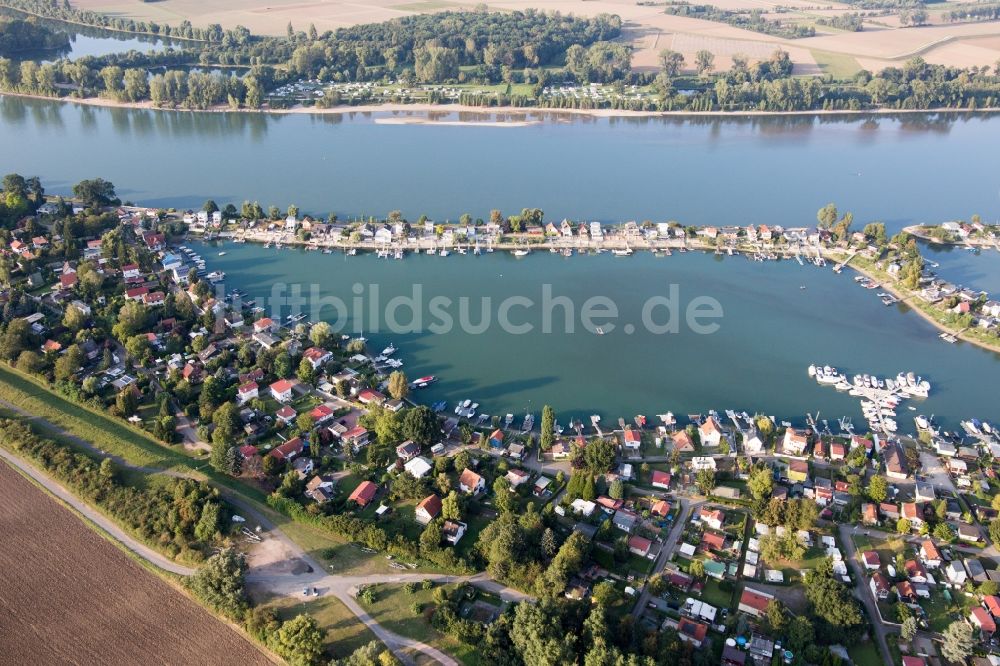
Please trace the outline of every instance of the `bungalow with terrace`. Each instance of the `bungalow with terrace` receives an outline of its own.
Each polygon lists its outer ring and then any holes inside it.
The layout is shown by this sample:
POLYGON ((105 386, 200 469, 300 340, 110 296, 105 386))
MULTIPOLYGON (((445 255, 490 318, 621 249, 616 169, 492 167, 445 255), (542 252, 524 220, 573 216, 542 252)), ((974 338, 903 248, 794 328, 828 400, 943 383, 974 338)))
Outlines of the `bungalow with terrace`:
POLYGON ((901 506, 901 517, 909 521, 912 527, 916 529, 920 528, 924 521, 923 516, 923 505, 915 502, 903 503, 901 506))
POLYGON ((401 459, 405 462, 417 456, 420 452, 420 446, 411 440, 407 440, 399 445, 395 449, 397 457, 401 459))
POLYGON ((334 496, 334 492, 336 481, 331 477, 324 475, 316 475, 306 484, 305 495, 320 504, 327 502, 334 496))
POLYGON ((570 507, 575 514, 584 516, 585 517, 590 517, 596 509, 597 505, 595 502, 585 500, 581 498, 576 498, 570 505, 570 507))
POLYGON ((304 443, 301 438, 297 437, 287 441, 271 450, 268 455, 279 460, 285 461, 294 459, 298 455, 302 453, 304 449, 304 443))
POLYGON ((463 522, 457 521, 446 520, 442 527, 442 533, 446 542, 452 545, 457 545, 467 530, 467 524, 463 522))
POLYGON ((671 505, 665 500, 658 500, 653 502, 650 508, 650 514, 659 517, 665 517, 670 513, 671 505))
POLYGON ((978 628, 981 636, 984 640, 988 640, 996 631, 997 627, 993 617, 982 606, 977 606, 972 609, 970 617, 970 621, 974 627, 978 628))
POLYGON ((403 465, 404 470, 417 480, 421 479, 433 470, 433 464, 427 459, 421 456, 416 456, 403 465))
POLYGON ((683 616, 678 622, 677 627, 678 638, 683 641, 691 644, 696 648, 701 648, 705 641, 708 629, 708 625, 691 620, 683 616))
POLYGON ((296 418, 297 414, 294 408, 286 405, 279 409, 276 413, 276 418, 279 423, 286 425, 292 422, 296 418))
POLYGON ((754 617, 764 617, 768 604, 774 597, 773 595, 747 587, 744 589, 739 601, 738 610, 754 617))
POLYGON ((345 446, 350 446, 352 451, 356 452, 369 443, 370 435, 365 427, 357 426, 344 433, 341 439, 345 446))
POLYGON ((953 585, 960 586, 964 584, 968 578, 968 574, 965 568, 959 560, 953 560, 945 566, 945 574, 948 579, 953 585))
POLYGON ((459 488, 461 492, 469 494, 476 494, 485 491, 486 486, 483 478, 472 470, 467 468, 461 474, 459 478, 459 488))
POLYGON ((325 404, 318 405, 310 411, 310 416, 312 417, 314 425, 323 425, 334 418, 335 411, 329 406, 325 404))
POLYGON ((692 469, 696 471, 705 470, 716 470, 717 466, 716 459, 710 456, 697 456, 692 458, 690 462, 692 469))
POLYGON ((281 379, 271 384, 269 388, 272 397, 279 402, 286 403, 292 400, 293 385, 289 380, 281 379))
POLYGON ((379 392, 373 389, 364 389, 357 394, 358 401, 365 405, 371 404, 382 405, 385 401, 385 396, 379 392))
POLYGON ((649 557, 650 555, 653 544, 650 540, 640 536, 634 535, 629 538, 627 544, 630 553, 643 557, 649 557))
POLYGON ((710 532, 706 531, 702 536, 702 539, 700 545, 704 550, 717 552, 725 550, 725 545, 726 539, 725 535, 714 532, 710 532))
POLYGON ((725 515, 720 509, 711 509, 703 507, 699 511, 698 519, 704 524, 716 530, 722 530, 725 522, 725 515))
POLYGON ((362 508, 367 506, 375 497, 379 487, 373 482, 365 480, 360 483, 351 494, 347 500, 357 503, 362 508))
POLYGON ((651 485, 655 488, 659 488, 665 490, 669 490, 671 476, 669 473, 658 470, 652 470, 651 485))
POLYGON ((789 480, 798 483, 803 483, 809 480, 809 469, 808 462, 804 460, 793 459, 788 462, 788 469, 787 476, 789 480))
POLYGON ((881 572, 877 571, 872 576, 869 582, 869 587, 873 596, 877 599, 883 600, 887 598, 890 590, 889 582, 881 572))
POLYGON ((905 562, 904 567, 908 580, 913 583, 919 583, 923 584, 929 581, 927 572, 923 564, 918 559, 910 559, 905 562))
POLYGON ((922 560, 925 566, 930 569, 934 569, 940 567, 942 560, 941 555, 937 547, 931 539, 927 539, 922 542, 919 553, 922 560))
POLYGON ((878 552, 870 549, 866 551, 862 552, 862 561, 866 569, 876 571, 881 568, 880 558, 878 552))
POLYGON ((440 498, 436 494, 432 494, 420 501, 414 511, 415 521, 422 525, 426 525, 435 519, 440 515, 442 508, 442 503, 440 498))
POLYGON ((785 432, 782 444, 782 451, 787 455, 801 456, 805 451, 808 444, 808 435, 805 431, 800 432, 789 426, 785 432))
POLYGON ((309 347, 303 354, 303 358, 308 360, 314 371, 317 370, 324 366, 332 357, 332 353, 324 349, 317 347, 309 347))
POLYGON ((639 515, 625 509, 621 509, 615 512, 612 521, 615 527, 629 534, 636 526, 639 522, 639 515))
POLYGON ((709 416, 699 427, 700 442, 703 447, 718 447, 724 434, 714 416, 709 416))
POLYGON ((259 388, 257 382, 250 381, 238 387, 238 403, 242 405, 251 400, 259 398, 259 388))

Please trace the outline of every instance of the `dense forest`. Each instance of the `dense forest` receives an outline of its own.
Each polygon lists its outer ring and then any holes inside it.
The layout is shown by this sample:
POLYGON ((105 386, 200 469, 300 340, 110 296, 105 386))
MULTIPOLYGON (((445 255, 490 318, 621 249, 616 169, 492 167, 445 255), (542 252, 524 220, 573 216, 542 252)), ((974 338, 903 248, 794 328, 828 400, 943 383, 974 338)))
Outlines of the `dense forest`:
POLYGON ((6 56, 26 52, 66 48, 69 44, 69 39, 66 34, 41 25, 32 20, 6 19, 0 16, 0 56, 6 56))
POLYGON ((721 9, 715 6, 702 4, 694 5, 683 1, 669 3, 664 10, 667 14, 694 18, 725 23, 735 27, 788 39, 811 37, 815 35, 815 30, 812 26, 789 23, 784 23, 778 19, 768 19, 763 16, 763 11, 758 9, 748 10, 731 10, 721 9))

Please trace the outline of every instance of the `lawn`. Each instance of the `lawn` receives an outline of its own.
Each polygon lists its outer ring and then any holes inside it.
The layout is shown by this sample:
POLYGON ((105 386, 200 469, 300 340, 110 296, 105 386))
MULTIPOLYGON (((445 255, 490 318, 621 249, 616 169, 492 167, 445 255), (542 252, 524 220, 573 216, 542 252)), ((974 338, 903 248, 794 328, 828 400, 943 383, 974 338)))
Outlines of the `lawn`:
POLYGON ((721 588, 720 581, 713 578, 706 578, 704 589, 702 596, 702 600, 718 608, 732 608, 733 591, 727 592, 721 588))
POLYGON ((282 620, 286 620, 302 613, 308 613, 315 617, 320 627, 327 631, 325 645, 328 656, 339 659, 347 657, 355 650, 373 640, 377 640, 375 636, 345 605, 332 595, 315 598, 282 598, 271 603, 282 620))
POLYGON ((942 632, 955 620, 966 617, 974 604, 970 598, 960 592, 953 590, 949 591, 952 601, 948 602, 944 596, 943 592, 933 588, 930 600, 921 599, 920 604, 927 614, 927 620, 931 630, 935 632, 942 632))
POLYGON ((817 50, 810 51, 823 73, 832 75, 835 79, 844 80, 848 80, 853 78, 861 68, 855 57, 846 54, 817 50))
POLYGON ((874 642, 870 641, 857 643, 848 649, 848 653, 854 663, 858 666, 882 666, 882 660, 877 647, 874 642))
POLYGON ((440 633, 430 625, 428 610, 433 604, 432 597, 434 589, 418 589, 411 593, 406 592, 403 585, 380 585, 375 588, 376 599, 374 604, 368 604, 358 600, 368 613, 380 624, 387 629, 403 636, 423 642, 438 648, 453 656, 463 664, 474 665, 481 663, 475 647, 464 644, 454 638, 440 633), (415 613, 415 604, 420 604, 423 613, 415 613))

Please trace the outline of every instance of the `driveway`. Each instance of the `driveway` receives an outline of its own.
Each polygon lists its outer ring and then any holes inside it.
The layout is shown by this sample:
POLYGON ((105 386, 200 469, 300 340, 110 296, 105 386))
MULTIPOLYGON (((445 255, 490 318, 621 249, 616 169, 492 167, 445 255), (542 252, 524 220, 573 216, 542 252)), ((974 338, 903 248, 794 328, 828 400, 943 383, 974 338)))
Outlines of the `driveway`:
POLYGON ((870 626, 874 633, 884 663, 888 664, 893 663, 888 647, 886 627, 881 621, 876 602, 872 596, 866 582, 868 578, 859 561, 856 549, 851 534, 863 532, 856 527, 842 524, 839 527, 839 534, 841 542, 845 549, 846 559, 854 574, 855 586, 855 595, 864 604, 870 619, 870 626))

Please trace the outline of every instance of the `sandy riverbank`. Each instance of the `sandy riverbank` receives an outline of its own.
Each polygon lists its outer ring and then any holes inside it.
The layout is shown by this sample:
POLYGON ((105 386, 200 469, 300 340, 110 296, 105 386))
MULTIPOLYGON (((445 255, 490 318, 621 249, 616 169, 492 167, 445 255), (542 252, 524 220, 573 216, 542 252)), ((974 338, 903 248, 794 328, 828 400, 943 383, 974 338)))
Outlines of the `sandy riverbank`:
POLYGON ((538 107, 483 107, 454 104, 433 104, 425 103, 405 104, 393 103, 321 108, 300 106, 287 109, 233 109, 223 104, 203 110, 195 109, 156 107, 150 102, 125 102, 98 97, 79 98, 47 96, 2 92, 0 96, 52 101, 89 106, 124 109, 178 111, 197 113, 256 113, 276 116, 301 114, 322 115, 377 114, 424 114, 428 116, 407 124, 473 126, 497 123, 518 127, 533 125, 546 120, 563 120, 576 116, 596 118, 727 118, 802 116, 841 116, 845 117, 884 116, 949 113, 967 115, 971 114, 990 115, 1000 112, 1000 108, 962 109, 939 108, 920 110, 878 109, 858 111, 843 110, 760 111, 639 111, 612 109, 553 109, 538 107), (438 117, 449 114, 469 114, 484 117, 478 121, 459 121, 438 117))

